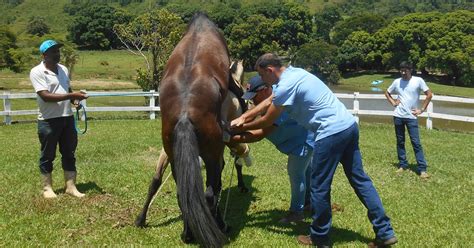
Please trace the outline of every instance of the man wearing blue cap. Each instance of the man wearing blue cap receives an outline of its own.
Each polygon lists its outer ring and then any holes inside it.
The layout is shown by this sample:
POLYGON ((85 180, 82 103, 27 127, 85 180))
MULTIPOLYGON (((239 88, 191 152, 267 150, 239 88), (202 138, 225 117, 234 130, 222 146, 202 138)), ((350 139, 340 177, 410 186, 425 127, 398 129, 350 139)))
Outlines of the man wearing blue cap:
POLYGON ((330 198, 331 186, 337 165, 341 162, 346 176, 355 192, 368 211, 368 217, 375 233, 375 240, 371 245, 379 247, 389 246, 397 242, 390 220, 386 214, 379 196, 370 178, 363 170, 361 153, 359 147, 359 132, 358 127, 353 117, 325 84, 315 76, 300 68, 283 66, 279 57, 274 54, 268 53, 261 56, 257 61, 255 67, 264 82, 268 85, 275 85, 273 96, 264 100, 261 105, 256 107, 257 110, 266 110, 265 115, 258 119, 253 120, 254 115, 244 115, 230 122, 235 131, 242 131, 263 128, 271 125, 283 112, 287 112, 289 116, 307 129, 315 133, 315 146, 311 163, 311 194, 312 220, 309 236, 300 235, 297 239, 299 243, 321 247, 331 247, 329 233, 331 228, 332 218, 330 198))
POLYGON ((59 143, 59 149, 62 156, 62 164, 66 185, 65 193, 78 197, 82 197, 85 195, 78 191, 75 185, 76 175, 75 156, 75 152, 77 145, 77 134, 74 125, 73 113, 71 107, 71 101, 87 99, 87 95, 81 92, 72 92, 67 68, 60 64, 60 51, 59 49, 62 45, 53 40, 46 40, 40 46, 40 52, 43 58, 42 62, 31 70, 30 75, 31 82, 37 94, 37 102, 39 107, 38 126, 38 134, 41 146, 41 153, 39 161, 39 166, 43 182, 43 197, 48 198, 53 198, 57 197, 52 188, 52 176, 53 164, 56 154, 56 148, 59 143))
MULTIPOLYGON (((303 211, 305 204, 309 205, 309 173, 308 166, 311 160, 315 137, 313 132, 307 130, 303 127, 299 125, 293 120, 289 118, 288 114, 283 112, 275 121, 271 126, 260 129, 250 130, 242 134, 236 135, 231 138, 232 142, 246 143, 259 141, 265 137, 274 144, 279 151, 288 155, 287 169, 290 180, 291 198, 289 213, 278 222, 285 224, 300 221, 304 218, 303 211)), ((272 88, 265 85, 260 76, 256 76, 250 79, 249 88, 242 98, 246 100, 251 100, 257 105, 272 95, 272 88)))

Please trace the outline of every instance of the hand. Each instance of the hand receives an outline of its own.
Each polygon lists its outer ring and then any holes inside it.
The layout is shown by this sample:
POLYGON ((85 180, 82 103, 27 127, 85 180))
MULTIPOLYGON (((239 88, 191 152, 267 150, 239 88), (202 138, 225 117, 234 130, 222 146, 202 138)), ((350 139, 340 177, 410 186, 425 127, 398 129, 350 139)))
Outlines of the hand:
POLYGON ((88 98, 88 95, 82 92, 73 92, 75 93, 70 93, 71 99, 75 100, 79 100, 80 101, 88 98))
POLYGON ((393 107, 395 107, 399 105, 400 104, 400 100, 398 99, 396 99, 394 104, 393 107))
POLYGON ((419 109, 412 109, 412 114, 416 116, 420 115, 423 111, 419 109))
POLYGON ((231 121, 230 126, 231 129, 234 130, 238 128, 243 126, 245 123, 245 117, 243 116, 241 116, 231 121))

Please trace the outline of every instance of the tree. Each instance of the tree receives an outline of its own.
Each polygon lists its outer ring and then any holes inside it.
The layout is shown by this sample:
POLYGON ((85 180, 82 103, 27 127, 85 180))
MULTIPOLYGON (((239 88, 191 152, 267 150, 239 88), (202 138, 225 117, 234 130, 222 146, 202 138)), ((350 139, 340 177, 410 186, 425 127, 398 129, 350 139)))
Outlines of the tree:
POLYGON ((365 31, 355 31, 347 38, 339 48, 338 57, 338 61, 340 62, 339 67, 343 69, 352 69, 356 70, 376 68, 378 66, 378 62, 380 62, 380 54, 377 53, 375 47, 376 42, 374 37, 370 34, 365 31))
POLYGON ((330 32, 336 23, 342 19, 342 17, 337 7, 329 7, 328 8, 324 8, 322 12, 315 15, 314 17, 314 21, 316 26, 315 28, 314 37, 317 39, 322 39, 327 42, 330 42, 330 32))
POLYGON ((385 19, 380 16, 372 14, 361 14, 344 20, 337 23, 333 29, 333 32, 331 36, 331 42, 337 45, 341 45, 344 41, 352 32, 357 31, 365 31, 370 34, 374 33, 378 30, 385 26, 385 19))
POLYGON ((0 69, 7 68, 9 68, 14 65, 14 61, 9 50, 13 48, 14 50, 17 46, 16 45, 16 36, 9 30, 7 26, 2 25, 1 27, 0 25, 0 69))
POLYGON ((41 17, 35 16, 36 17, 31 17, 27 25, 27 33, 34 35, 40 36, 40 37, 50 32, 50 30, 48 26, 45 21, 45 19, 41 17))
POLYGON ((304 68, 314 74, 315 74, 324 81, 329 84, 337 84, 340 78, 340 74, 337 68, 337 47, 328 43, 324 41, 317 40, 306 44, 302 45, 298 51, 293 65, 304 68))
POLYGON ((474 13, 469 11, 457 11, 443 15, 439 21, 431 23, 437 28, 433 28, 428 39, 424 55, 419 62, 419 67, 426 68, 444 73, 452 83, 453 85, 474 86, 474 26, 471 24, 474 23, 474 13))
POLYGON ((69 34, 68 38, 78 45, 82 49, 96 49, 105 50, 118 47, 121 44, 114 33, 113 28, 115 24, 120 24, 128 22, 131 19, 129 15, 122 11, 106 5, 89 5, 91 6, 75 11, 74 20, 69 28, 69 34))
POLYGON ((262 15, 252 15, 245 19, 246 20, 241 19, 230 27, 230 35, 228 38, 229 49, 233 57, 245 60, 246 62, 247 68, 251 68, 259 56, 267 52, 281 53, 281 46, 277 41, 277 30, 280 30, 284 20, 278 19, 269 19, 262 15))
POLYGON ((125 47, 133 54, 143 57, 146 68, 137 71, 137 82, 143 90, 158 90, 161 79, 163 69, 166 62, 173 49, 179 41, 182 35, 184 28, 184 24, 179 16, 164 9, 159 9, 139 16, 127 24, 119 24, 114 26, 114 31, 117 36, 125 47))

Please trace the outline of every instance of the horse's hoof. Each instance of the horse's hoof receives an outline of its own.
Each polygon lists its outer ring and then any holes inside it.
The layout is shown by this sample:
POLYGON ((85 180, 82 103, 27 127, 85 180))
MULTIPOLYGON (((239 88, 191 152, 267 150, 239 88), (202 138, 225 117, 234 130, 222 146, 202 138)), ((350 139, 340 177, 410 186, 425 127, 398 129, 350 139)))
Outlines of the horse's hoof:
POLYGON ((135 221, 135 226, 140 228, 144 228, 146 225, 146 220, 142 218, 138 217, 135 221))
POLYGON ((247 188, 244 186, 240 187, 238 188, 240 188, 240 192, 243 193, 248 193, 249 192, 248 188, 247 188))

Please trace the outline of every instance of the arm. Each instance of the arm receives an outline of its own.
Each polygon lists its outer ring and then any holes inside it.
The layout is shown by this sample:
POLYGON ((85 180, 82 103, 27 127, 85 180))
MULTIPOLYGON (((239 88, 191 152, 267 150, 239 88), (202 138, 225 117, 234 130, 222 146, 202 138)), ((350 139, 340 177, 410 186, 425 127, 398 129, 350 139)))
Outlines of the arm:
POLYGON ((272 102, 273 94, 253 108, 247 111, 239 117, 231 121, 230 127, 241 127, 243 124, 252 120, 259 115, 263 113, 268 109, 272 102))
POLYGON ((284 107, 282 106, 277 106, 272 103, 269 107, 266 113, 262 117, 247 123, 245 123, 239 127, 231 128, 237 131, 242 131, 260 129, 268 127, 272 125, 278 117, 279 116, 280 116, 283 111, 284 107))
POLYGON ((38 91, 37 94, 46 102, 57 102, 67 100, 81 100, 86 99, 89 97, 85 94, 80 92, 69 93, 63 94, 50 93, 50 92, 46 90, 41 90, 43 91, 38 91))
POLYGON ((400 102, 400 100, 398 99, 395 100, 388 91, 389 90, 385 91, 385 96, 391 105, 394 107, 398 106, 400 102))
POLYGON ((416 116, 417 116, 426 111, 426 109, 431 100, 433 95, 431 90, 428 89, 428 90, 424 92, 426 96, 425 100, 423 101, 422 108, 420 109, 416 109, 412 110, 412 113, 416 116))
POLYGON ((231 139, 230 143, 251 143, 259 141, 266 137, 269 134, 276 128, 274 125, 261 129, 254 130, 250 130, 246 132, 232 136, 231 139))

